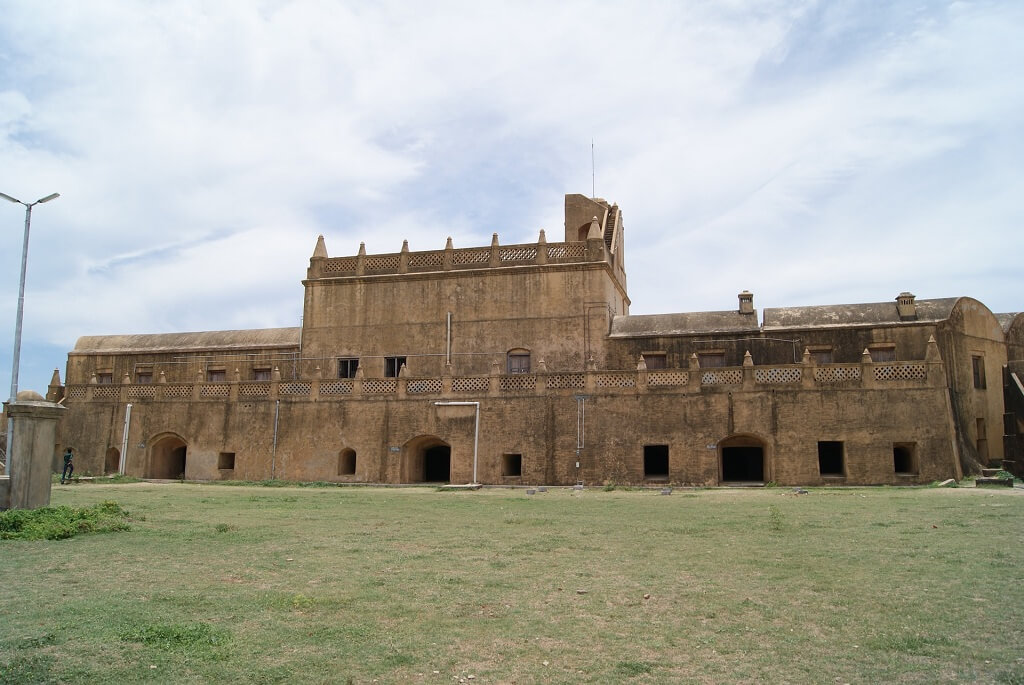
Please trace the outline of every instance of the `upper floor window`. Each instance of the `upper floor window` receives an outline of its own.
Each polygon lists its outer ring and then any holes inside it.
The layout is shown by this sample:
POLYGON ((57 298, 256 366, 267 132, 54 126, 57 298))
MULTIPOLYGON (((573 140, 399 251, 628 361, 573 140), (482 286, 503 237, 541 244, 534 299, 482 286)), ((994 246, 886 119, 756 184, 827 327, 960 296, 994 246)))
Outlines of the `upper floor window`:
POLYGON ((872 345, 868 348, 871 359, 874 362, 887 362, 896 361, 896 349, 894 344, 883 344, 881 345, 872 345))
POLYGON ((516 349, 507 352, 507 373, 513 374, 530 373, 530 351, 523 349, 516 349))
POLYGON ((667 357, 666 353, 657 352, 659 353, 645 353, 642 354, 643 359, 648 370, 667 369, 667 357))
POLYGON ((974 388, 981 389, 987 388, 986 381, 984 361, 984 357, 980 356, 972 356, 972 360, 973 382, 974 388))
POLYGON ((406 356, 395 356, 393 357, 385 357, 385 377, 398 377, 402 367, 406 365, 406 356))
POLYGON ((833 351, 831 347, 811 347, 809 350, 811 357, 816 364, 833 364, 833 351))
POLYGON ((706 352, 698 352, 699 368, 710 368, 725 367, 725 355, 724 351, 710 351, 706 352))
POLYGON ((99 372, 96 374, 97 384, 112 384, 113 380, 113 376, 112 372, 99 372))
POLYGON ((359 358, 338 358, 338 378, 354 378, 359 365, 359 358))
POLYGON ((226 379, 226 370, 222 369, 207 369, 206 380, 209 382, 224 382, 226 379))
POLYGON ((254 381, 267 381, 271 380, 271 372, 272 370, 268 367, 264 367, 262 368, 254 368, 252 373, 254 381))
POLYGON ((140 370, 142 369, 136 371, 136 384, 151 384, 153 381, 153 375, 151 370, 140 370))

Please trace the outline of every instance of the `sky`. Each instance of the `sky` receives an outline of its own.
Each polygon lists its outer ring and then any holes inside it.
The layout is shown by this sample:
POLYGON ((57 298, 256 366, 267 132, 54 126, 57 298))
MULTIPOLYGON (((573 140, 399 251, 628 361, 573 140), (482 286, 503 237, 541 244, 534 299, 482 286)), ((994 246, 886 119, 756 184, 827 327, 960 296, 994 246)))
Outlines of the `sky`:
MULTIPOLYGON (((319 233, 332 256, 398 251, 405 238, 413 251, 489 244, 494 231, 503 244, 535 242, 542 227, 551 242, 563 236, 563 194, 595 194, 620 205, 632 314, 734 309, 739 290, 753 290, 757 308, 892 300, 905 289, 922 299, 969 295, 999 312, 1024 310, 1024 115, 1024 4, 1017 0, 968 2, 757 0, 689 0, 618 2, 248 0, 0 0, 0 191, 29 203, 57 191, 62 197, 33 209, 19 388, 42 391, 79 336, 300 326, 303 277, 319 233)), ((25 208, 0 201, 0 396, 9 388, 25 208)))

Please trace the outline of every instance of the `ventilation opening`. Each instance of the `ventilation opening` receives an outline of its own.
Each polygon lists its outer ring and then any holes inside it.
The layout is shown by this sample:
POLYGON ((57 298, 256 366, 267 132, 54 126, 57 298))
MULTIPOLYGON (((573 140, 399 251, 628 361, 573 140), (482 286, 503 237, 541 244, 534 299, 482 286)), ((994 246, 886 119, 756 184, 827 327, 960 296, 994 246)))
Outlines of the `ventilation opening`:
POLYGON ((918 471, 918 467, 916 457, 916 447, 915 443, 894 443, 893 447, 894 467, 895 474, 908 475, 915 475, 918 471))
POLYGON ((502 477, 521 477, 522 473, 522 454, 502 454, 502 477))
POLYGON ((113 474, 119 472, 120 458, 120 454, 118 448, 110 447, 106 452, 104 466, 104 474, 113 474))
POLYGON ((423 459, 423 478, 424 482, 447 482, 450 480, 451 454, 450 446, 444 445, 427 448, 424 450, 423 459))
POLYGON ((341 476, 352 475, 356 474, 356 451, 347 448, 342 450, 339 454, 338 461, 337 475, 341 476))
POLYGON ((233 470, 235 467, 235 452, 220 452, 218 456, 218 470, 233 470))
POLYGON ((764 483, 764 449, 760 446, 745 444, 743 445, 722 446, 722 481, 738 483, 764 483))
POLYGON ((844 468, 844 444, 840 441, 818 441, 818 451, 819 471, 821 476, 841 476, 845 475, 844 468))
POLYGON ((669 449, 668 445, 646 445, 644 448, 644 478, 648 480, 668 480, 669 472, 669 449))

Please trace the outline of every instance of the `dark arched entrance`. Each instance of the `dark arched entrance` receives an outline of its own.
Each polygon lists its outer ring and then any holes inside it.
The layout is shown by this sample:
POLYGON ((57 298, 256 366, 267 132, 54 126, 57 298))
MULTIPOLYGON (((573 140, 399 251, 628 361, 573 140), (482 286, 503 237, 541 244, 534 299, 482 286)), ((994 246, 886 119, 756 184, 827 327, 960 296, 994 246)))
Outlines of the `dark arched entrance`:
POLYGON ((187 444, 179 437, 175 435, 170 435, 157 439, 153 444, 151 450, 149 473, 145 477, 163 479, 177 479, 184 478, 186 471, 187 444))
POLYGON ((120 454, 118 449, 114 447, 110 447, 106 452, 104 466, 104 474, 118 474, 120 462, 120 454))
POLYGON ((765 470, 764 443, 758 439, 751 436, 733 436, 720 442, 720 475, 722 483, 763 483, 765 479, 765 470))
POLYGON ((439 438, 432 436, 422 436, 409 441, 403 450, 404 454, 402 481, 409 482, 447 483, 451 480, 451 449, 449 445, 439 438))

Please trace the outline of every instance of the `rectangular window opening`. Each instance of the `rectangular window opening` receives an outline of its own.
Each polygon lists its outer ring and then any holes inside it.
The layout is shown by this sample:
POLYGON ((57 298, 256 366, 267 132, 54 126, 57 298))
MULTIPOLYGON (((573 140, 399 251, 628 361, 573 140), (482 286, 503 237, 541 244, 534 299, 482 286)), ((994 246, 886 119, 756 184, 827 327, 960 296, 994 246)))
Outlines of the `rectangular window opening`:
POLYGON ((235 452, 220 452, 218 456, 218 470, 233 470, 235 467, 235 452))
POLYGON ((226 370, 222 369, 207 369, 206 380, 209 382, 222 382, 226 381, 226 370))
POLYGON ((355 378, 359 365, 359 358, 354 358, 345 357, 338 359, 338 378, 355 378))
POLYGON ((669 445, 644 445, 644 476, 645 480, 662 480, 667 481, 669 476, 669 445))
POLYGON ((402 366, 406 364, 406 356, 395 356, 393 357, 385 357, 385 377, 398 377, 402 366))
POLYGON ((356 452, 351 449, 344 449, 339 453, 338 464, 338 475, 355 475, 356 471, 356 452))
POLYGON ((667 354, 662 352, 645 353, 642 354, 647 370, 654 370, 663 369, 667 368, 667 354))
POLYGON ((530 352, 523 353, 509 353, 507 356, 507 373, 512 374, 524 374, 530 372, 530 352))
POLYGON ((261 368, 254 368, 252 372, 252 377, 254 381, 267 381, 271 380, 272 370, 268 367, 263 367, 261 368))
POLYGON ((829 476, 833 477, 845 475, 844 464, 844 443, 840 441, 818 441, 818 448, 819 471, 821 476, 829 476))
POLYGON ((151 371, 144 372, 140 371, 136 373, 136 384, 152 384, 153 380, 153 376, 151 371))
POLYGON ((889 362, 896 361, 896 349, 894 344, 885 344, 883 345, 873 345, 868 348, 871 359, 874 362, 889 362))
POLYGON ((507 453, 502 455, 502 477, 522 477, 522 455, 517 453, 507 453))
POLYGON ((980 356, 972 356, 973 386, 977 389, 983 389, 987 388, 986 381, 984 361, 984 357, 980 356))
POLYGON ((717 368, 725 366, 725 354, 723 350, 722 352, 699 352, 698 354, 699 368, 717 368))
POLYGON ((916 443, 893 443, 894 470, 896 474, 905 475, 916 475, 918 472, 918 467, 916 449, 916 443))
POLYGON ((96 377, 98 384, 112 384, 113 380, 113 372, 97 372, 96 377))
POLYGON ((833 363, 833 349, 830 347, 810 347, 809 350, 811 357, 815 363, 820 365, 831 364, 833 363))

